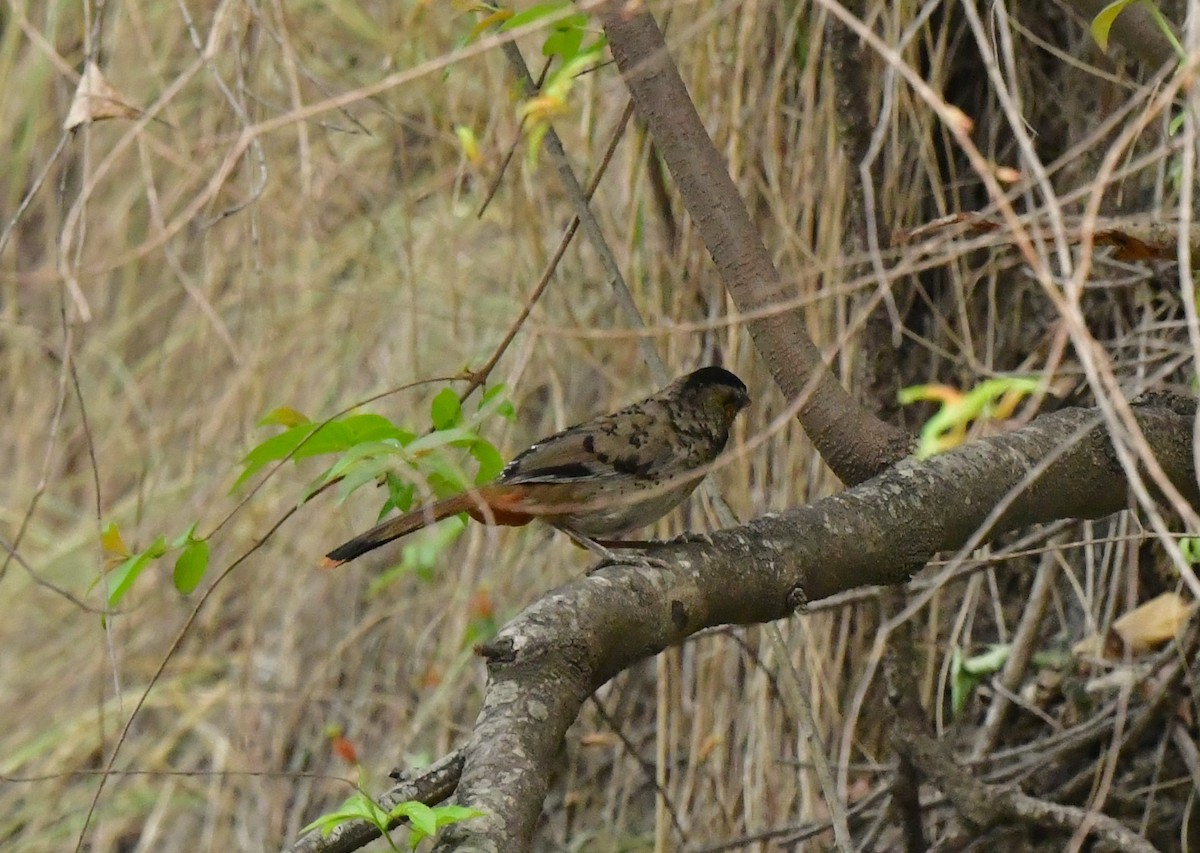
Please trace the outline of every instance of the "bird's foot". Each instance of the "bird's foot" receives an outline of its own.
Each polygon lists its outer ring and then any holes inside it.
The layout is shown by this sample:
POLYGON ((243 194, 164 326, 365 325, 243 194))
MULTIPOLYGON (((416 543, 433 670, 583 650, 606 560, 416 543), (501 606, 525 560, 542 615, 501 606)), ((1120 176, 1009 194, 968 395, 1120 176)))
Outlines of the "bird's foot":
POLYGON ((601 555, 601 561, 587 570, 587 574, 590 575, 605 567, 613 565, 620 565, 641 568, 666 569, 672 565, 670 562, 641 553, 622 553, 606 549, 608 553, 601 555))
POLYGON ((563 529, 576 544, 586 549, 600 558, 600 562, 587 570, 588 576, 606 565, 623 565, 635 567, 663 569, 670 566, 669 562, 645 554, 641 549, 650 543, 645 542, 599 541, 570 530, 563 529), (619 550, 625 548, 639 549, 635 552, 619 550))

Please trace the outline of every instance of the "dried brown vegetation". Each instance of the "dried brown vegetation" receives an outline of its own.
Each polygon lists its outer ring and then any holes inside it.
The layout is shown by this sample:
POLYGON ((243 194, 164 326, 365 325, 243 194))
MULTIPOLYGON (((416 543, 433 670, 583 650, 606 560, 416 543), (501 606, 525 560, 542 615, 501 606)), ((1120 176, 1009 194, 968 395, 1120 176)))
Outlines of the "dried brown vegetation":
MULTIPOLYGON (((472 530, 428 578, 409 575, 372 590, 386 555, 331 575, 314 571, 317 556, 374 515, 368 495, 337 509, 327 495, 303 507, 219 583, 194 618, 164 572, 149 573, 106 624, 98 612, 99 527, 111 519, 141 543, 194 521, 213 538, 214 580, 296 504, 311 467, 279 469, 244 505, 226 493, 263 412, 283 404, 320 417, 388 388, 482 364, 519 312, 572 211, 548 165, 513 162, 483 218, 474 215, 518 129, 511 72, 494 46, 451 52, 470 24, 448 4, 333 1, 317 5, 243 4, 109 4, 97 28, 74 4, 13 3, 2 14, 0 111, 8 136, 0 290, 0 400, 7 412, 0 542, 17 545, 0 578, 10 612, 0 626, 0 847, 28 852, 74 849, 121 730, 164 662, 122 745, 81 845, 90 850, 276 849, 352 791, 357 774, 338 757, 327 730, 340 725, 362 761, 366 789, 380 790, 393 766, 437 758, 462 742, 477 713, 484 675, 465 638, 486 609, 502 622, 547 588, 580 574, 587 558, 545 532, 472 530), (98 49, 107 82, 144 115, 62 129, 85 57, 98 49), (453 126, 468 125, 484 143, 481 167, 465 162, 453 126)), ((800 669, 857 841, 900 850, 898 809, 885 807, 896 768, 888 734, 882 653, 901 623, 916 637, 915 691, 938 732, 977 778, 1014 783, 1048 802, 1096 808, 1169 850, 1197 844, 1192 804, 1200 783, 1189 686, 1194 638, 1131 662, 1102 661, 1095 643, 1120 615, 1180 582, 1152 522, 1183 528, 1167 509, 1023 531, 930 566, 917 578, 903 619, 879 590, 861 590, 782 623, 787 662, 758 627, 703 632, 602 687, 571 730, 536 843, 541 850, 790 849, 810 836, 829 846, 828 808, 779 682, 783 667, 800 669), (959 720, 950 715, 951 660, 999 641, 1020 650, 998 687, 985 681, 959 720)), ((1087 331, 1128 395, 1188 386, 1195 357, 1177 270, 1035 240, 1024 254, 1014 227, 893 248, 886 233, 857 246, 847 236, 863 196, 838 130, 846 119, 830 59, 829 5, 748 2, 655 4, 674 57, 785 282, 780 310, 803 309, 810 334, 857 397, 888 412, 896 385, 934 381, 964 387, 997 373, 1038 372, 1071 388, 1085 379, 1057 306, 1029 269, 1040 258, 1063 285, 1081 263, 1092 265, 1077 301, 1087 331)), ((1022 4, 975 21, 956 4, 875 4, 856 9, 902 65, 863 50, 867 104, 886 115, 872 141, 875 221, 908 232, 940 216, 989 209, 990 194, 951 131, 898 70, 906 67, 972 122, 971 138, 1008 184, 1016 213, 1034 225, 1095 215, 1164 215, 1179 208, 1194 126, 1168 137, 1171 101, 1144 66, 1098 54, 1079 19, 1046 4, 1022 4)), ((495 441, 506 450, 653 386, 632 342, 647 333, 676 373, 718 355, 748 380, 757 403, 734 439, 743 452, 715 478, 739 519, 805 504, 841 489, 787 410, 642 131, 632 122, 593 204, 647 323, 643 333, 619 315, 594 250, 578 237, 496 373, 512 385, 519 423, 495 441)), ((620 76, 609 66, 585 78, 575 111, 555 122, 578 172, 590 176, 628 101, 620 76)), ((933 787, 919 797, 930 837, 971 839, 961 815, 933 787)), ((708 495, 699 495, 656 534, 721 527, 708 495)), ((428 395, 417 387, 371 405, 421 429, 428 395)), ((1062 849, 1071 836, 1016 827, 982 840, 1062 849)), ((928 412, 899 414, 912 429, 928 412)))

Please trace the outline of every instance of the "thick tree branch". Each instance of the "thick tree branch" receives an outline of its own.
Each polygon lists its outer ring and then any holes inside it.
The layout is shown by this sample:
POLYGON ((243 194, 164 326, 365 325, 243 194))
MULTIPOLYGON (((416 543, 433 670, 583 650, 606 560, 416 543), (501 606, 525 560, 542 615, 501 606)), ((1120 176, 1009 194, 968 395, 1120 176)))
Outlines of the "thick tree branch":
MULTIPOLYGON (((1096 518, 1127 506, 1127 484, 1108 437, 1092 410, 1071 409, 1049 415, 1018 431, 985 439, 927 461, 908 459, 869 482, 818 503, 704 537, 687 537, 662 544, 653 551, 670 569, 609 566, 546 594, 501 630, 483 652, 488 659, 489 685, 467 753, 457 799, 489 815, 448 829, 438 850, 506 851, 528 849, 566 731, 587 695, 624 669, 706 627, 732 623, 761 623, 790 615, 798 605, 862 585, 899 583, 936 553, 958 549, 991 519, 989 537, 1020 527, 1061 518, 1096 518)), ((1200 503, 1192 454, 1192 411, 1177 405, 1138 406, 1138 421, 1165 472, 1190 502, 1200 503)))
MULTIPOLYGON (((666 164, 734 302, 742 312, 762 311, 793 296, 784 286, 719 154, 709 137, 667 49, 659 27, 644 5, 615 0, 595 8, 606 32, 611 51, 623 75, 636 106, 666 164)), ((800 421, 822 457, 839 478, 853 485, 881 472, 909 452, 909 437, 901 430, 876 418, 858 404, 827 369, 820 352, 807 334, 801 312, 778 312, 748 323, 758 349, 783 392, 792 399, 803 397, 807 400, 799 412, 800 421)))

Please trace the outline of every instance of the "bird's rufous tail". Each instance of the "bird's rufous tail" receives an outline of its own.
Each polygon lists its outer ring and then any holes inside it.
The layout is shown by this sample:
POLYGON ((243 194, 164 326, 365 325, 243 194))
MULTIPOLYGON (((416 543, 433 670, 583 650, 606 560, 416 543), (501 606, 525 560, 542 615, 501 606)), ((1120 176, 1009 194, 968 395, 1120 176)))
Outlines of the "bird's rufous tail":
POLYGON ((450 516, 476 509, 480 496, 469 493, 462 493, 412 510, 396 517, 384 521, 370 530, 353 538, 329 552, 320 563, 321 569, 332 569, 383 545, 450 516))

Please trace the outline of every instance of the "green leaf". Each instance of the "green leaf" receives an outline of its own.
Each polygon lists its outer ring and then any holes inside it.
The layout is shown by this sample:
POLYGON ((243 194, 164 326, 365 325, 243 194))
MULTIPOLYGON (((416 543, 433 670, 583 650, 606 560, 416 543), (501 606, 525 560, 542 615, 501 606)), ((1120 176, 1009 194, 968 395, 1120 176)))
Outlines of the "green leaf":
POLYGON ((344 822, 348 819, 337 813, 331 813, 322 815, 300 829, 301 834, 306 834, 316 830, 320 830, 321 836, 327 838, 337 826, 344 822))
POLYGON ((409 454, 404 447, 392 440, 386 440, 379 441, 364 441, 353 446, 344 451, 322 477, 326 481, 334 479, 357 464, 366 460, 387 459, 394 461, 405 460, 409 458, 409 454))
POLYGON ((338 484, 337 501, 340 504, 351 494, 359 488, 369 483, 377 483, 391 471, 393 466, 391 460, 386 458, 374 458, 364 460, 346 470, 338 484))
POLYGON ((108 607, 115 607, 120 601, 133 583, 148 564, 151 559, 146 553, 140 553, 129 557, 108 573, 107 581, 108 593, 108 607))
POLYGON ((393 472, 388 472, 385 479, 389 497, 380 514, 380 518, 392 509, 404 512, 409 510, 413 504, 416 491, 415 484, 399 477, 393 472))
POLYGON ((553 0, 553 2, 545 2, 536 4, 509 17, 500 27, 500 31, 506 31, 531 24, 552 16, 561 10, 571 5, 570 0, 553 0))
MULTIPOLYGON (((578 55, 585 34, 584 30, 576 26, 565 25, 561 23, 555 25, 554 30, 545 40, 542 47, 543 56, 559 56, 566 62, 578 55)), ((579 16, 572 16, 565 21, 570 21, 579 16)), ((583 17, 586 24, 586 16, 583 17)))
POLYGON ((495 446, 485 440, 481 439, 471 446, 470 454, 479 462, 479 469, 475 479, 475 485, 481 485, 490 482, 496 478, 504 468, 505 462, 495 446))
POLYGON ((464 806, 451 804, 435 807, 437 819, 437 824, 439 828, 444 826, 478 817, 484 816, 484 812, 464 806))
POLYGON ((598 59, 594 52, 587 52, 575 56, 550 75, 542 90, 543 95, 565 102, 569 95, 578 76, 593 67, 598 59))
POLYGON ((999 671, 1008 659, 1011 651, 1011 644, 991 644, 986 652, 971 657, 962 662, 963 668, 969 673, 977 676, 990 675, 999 671))
POLYGON ((410 431, 400 428, 383 416, 372 413, 362 413, 348 416, 340 421, 347 431, 350 444, 356 444, 366 441, 376 441, 393 440, 402 445, 408 444, 416 435, 410 431))
MULTIPOLYGON (((306 489, 301 502, 306 501, 320 489, 339 478, 348 476, 351 472, 367 466, 371 473, 366 479, 381 476, 393 467, 394 463, 407 460, 408 456, 404 449, 391 440, 378 442, 365 442, 349 449, 330 467, 320 474, 306 489)), ((352 490, 343 483, 339 491, 342 499, 349 494, 352 490)), ((365 480, 359 477, 354 484, 354 488, 360 487, 365 480)))
POLYGON ((234 484, 231 491, 235 491, 252 476, 269 463, 286 458, 296 450, 300 443, 311 435, 317 430, 317 426, 312 424, 303 424, 289 429, 261 443, 248 452, 242 461, 243 471, 234 484))
MULTIPOLYGON (((953 447, 956 434, 960 437, 962 432, 971 421, 992 416, 1001 400, 1011 394, 1020 397, 1038 391, 1041 387, 1040 380, 1027 377, 1005 377, 986 380, 953 400, 944 400, 940 409, 925 424, 921 431, 916 457, 924 459, 953 447)), ((903 388, 899 393, 899 401, 904 404, 931 399, 944 399, 940 392, 946 392, 945 386, 920 385, 903 388)), ((1017 401, 1010 399, 1014 406, 1017 401)))
POLYGON ((493 413, 511 422, 515 420, 515 408, 511 402, 504 394, 506 390, 504 383, 499 383, 486 390, 483 394, 477 409, 478 415, 477 420, 487 416, 493 413))
POLYGON ((538 152, 540 151, 542 142, 550 127, 549 122, 541 121, 532 126, 528 134, 527 141, 527 152, 526 161, 528 166, 532 169, 537 167, 538 159, 538 152))
POLYGON ((436 431, 423 436, 412 441, 405 447, 409 454, 414 455, 426 453, 434 449, 457 443, 465 446, 478 440, 478 433, 466 428, 456 427, 436 431))
POLYGON ((962 650, 956 647, 952 652, 950 682, 952 711, 955 718, 961 716, 972 692, 985 677, 999 671, 1007 660, 1012 648, 1006 644, 992 644, 985 653, 967 659, 963 657, 962 650))
POLYGON ((374 825, 386 834, 388 825, 394 820, 407 818, 411 826, 410 846, 414 847, 423 839, 434 835, 438 828, 483 815, 477 810, 455 805, 438 806, 431 808, 417 801, 408 801, 395 805, 389 813, 363 793, 356 793, 350 797, 334 812, 322 815, 301 829, 302 835, 319 829, 323 837, 328 837, 334 828, 347 821, 364 820, 374 825))
POLYGON ((470 480, 460 464, 442 455, 426 457, 422 462, 422 466, 425 470, 427 482, 434 493, 440 498, 463 491, 468 487, 470 480))
POLYGON ((243 460, 244 469, 231 490, 235 490, 267 464, 289 458, 298 459, 345 451, 361 443, 371 441, 392 441, 403 446, 412 440, 415 434, 397 427, 381 415, 366 413, 353 415, 321 425, 305 423, 292 427, 261 443, 251 450, 243 460))
POLYGON ((184 549, 182 553, 176 561, 174 569, 174 583, 176 588, 181 594, 186 595, 194 591, 203 577, 208 565, 209 555, 209 543, 205 540, 193 540, 184 549))
POLYGON ((434 397, 431 404, 431 422, 436 430, 446 430, 456 426, 460 423, 462 414, 460 401, 455 393, 450 388, 445 388, 434 397))
POLYGON ((1099 12, 1093 19, 1090 26, 1093 37, 1103 52, 1107 52, 1110 31, 1116 19, 1125 8, 1139 0, 1115 0, 1099 12))
POLYGON ((355 792, 336 811, 320 816, 302 829, 301 833, 307 833, 319 828, 323 836, 327 837, 340 824, 353 820, 363 820, 371 823, 386 834, 389 816, 378 804, 360 792, 355 792))
POLYGON ((165 552, 167 547, 165 538, 160 536, 148 548, 137 554, 132 555, 109 573, 107 578, 108 586, 108 607, 114 607, 118 604, 151 561, 165 552))
POLYGON ((977 682, 978 678, 967 671, 963 664, 963 658, 961 649, 955 647, 952 653, 950 681, 952 714, 956 718, 960 717, 965 707, 968 699, 977 682))
POLYGON ((437 829, 437 820, 434 811, 428 806, 417 801, 406 801, 395 806, 390 813, 391 818, 406 817, 411 825, 409 840, 410 847, 415 848, 418 843, 425 838, 435 836, 437 829))
POLYGON ((471 164, 476 165, 480 164, 482 160, 478 139, 472 129, 463 125, 455 125, 454 132, 458 140, 460 148, 466 158, 471 164))
POLYGON ((289 428, 303 424, 310 423, 310 419, 295 409, 288 407, 280 407, 269 412, 261 418, 257 425, 261 427, 275 425, 289 428))

